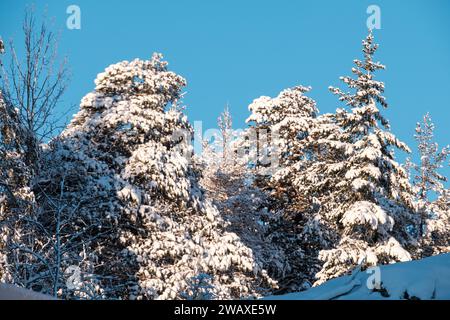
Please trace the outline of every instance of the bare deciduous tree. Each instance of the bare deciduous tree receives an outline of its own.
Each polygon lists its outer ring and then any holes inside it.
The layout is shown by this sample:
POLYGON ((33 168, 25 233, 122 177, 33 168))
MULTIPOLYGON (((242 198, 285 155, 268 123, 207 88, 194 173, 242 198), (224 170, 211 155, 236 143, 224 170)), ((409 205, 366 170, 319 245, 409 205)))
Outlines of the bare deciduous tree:
POLYGON ((21 55, 14 41, 10 41, 7 52, 10 57, 8 61, 2 69, 1 86, 5 100, 17 109, 18 118, 23 127, 28 131, 28 143, 32 143, 33 136, 36 144, 54 135, 59 120, 55 115, 55 109, 67 87, 69 76, 66 59, 60 60, 57 55, 58 41, 57 35, 48 28, 49 20, 44 15, 42 22, 38 23, 33 10, 27 9, 23 20, 24 50, 23 55, 21 55))
POLYGON ((0 53, 6 53, 9 57, 1 67, 0 94, 0 232, 0 280, 56 296, 62 281, 62 254, 65 243, 62 239, 63 224, 72 225, 67 221, 72 215, 62 216, 65 205, 62 200, 64 182, 57 197, 46 196, 46 206, 40 205, 36 199, 41 200, 47 195, 39 189, 36 178, 45 166, 41 162, 43 153, 39 145, 54 134, 59 120, 55 116, 55 109, 67 87, 68 73, 65 59, 60 63, 57 54, 57 37, 48 27, 48 20, 44 17, 39 25, 32 9, 28 9, 23 20, 24 46, 16 46, 12 39, 6 51, 4 44, 0 41, 0 53))

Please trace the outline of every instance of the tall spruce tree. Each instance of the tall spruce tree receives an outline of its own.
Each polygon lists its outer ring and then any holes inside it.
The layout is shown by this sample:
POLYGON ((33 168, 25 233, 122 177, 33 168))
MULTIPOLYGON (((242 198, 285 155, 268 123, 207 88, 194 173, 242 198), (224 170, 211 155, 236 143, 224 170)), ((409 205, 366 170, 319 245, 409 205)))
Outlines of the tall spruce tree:
POLYGON ((420 158, 420 162, 419 165, 412 164, 412 168, 414 169, 413 182, 416 189, 417 195, 420 200, 422 205, 427 206, 431 205, 430 194, 431 193, 439 194, 444 188, 443 182, 447 181, 447 178, 439 173, 438 171, 445 163, 450 151, 448 146, 440 150, 437 144, 433 141, 434 137, 434 125, 428 112, 423 118, 423 123, 417 123, 415 138, 418 144, 418 150, 420 158))
POLYGON ((414 137, 418 144, 418 156, 420 157, 419 164, 415 164, 411 161, 408 163, 412 173, 413 184, 418 200, 420 216, 419 228, 421 240, 421 247, 420 252, 421 256, 428 256, 434 253, 447 252, 445 248, 450 246, 448 239, 450 239, 446 234, 450 231, 450 221, 448 215, 448 204, 446 205, 448 194, 443 183, 447 181, 446 177, 439 173, 446 161, 450 151, 448 146, 440 150, 437 143, 434 142, 434 131, 435 127, 430 115, 427 113, 423 118, 423 123, 417 123, 414 137))
POLYGON ((416 225, 414 195, 405 170, 394 158, 394 148, 409 152, 407 145, 397 139, 389 130, 389 123, 380 112, 378 105, 384 108, 389 107, 384 96, 384 83, 375 79, 375 71, 386 68, 382 64, 373 60, 373 56, 379 46, 373 42, 373 35, 370 31, 363 43, 364 60, 354 60, 355 66, 351 71, 356 77, 341 77, 342 81, 348 86, 351 92, 345 92, 337 88, 330 87, 331 92, 339 96, 339 100, 346 104, 346 108, 337 110, 334 118, 341 131, 337 139, 342 145, 344 157, 330 166, 337 183, 330 187, 332 210, 322 213, 335 236, 330 249, 321 251, 319 257, 323 262, 322 270, 316 275, 319 283, 348 272, 358 264, 363 262, 370 265, 410 260, 412 255, 406 249, 415 243, 412 231, 416 225))

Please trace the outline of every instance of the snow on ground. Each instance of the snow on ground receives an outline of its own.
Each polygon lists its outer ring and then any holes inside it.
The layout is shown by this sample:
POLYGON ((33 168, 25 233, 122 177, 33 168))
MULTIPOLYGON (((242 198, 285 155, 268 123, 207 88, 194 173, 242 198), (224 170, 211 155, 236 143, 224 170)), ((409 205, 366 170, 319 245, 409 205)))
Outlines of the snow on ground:
POLYGON ((278 296, 271 296, 264 298, 268 300, 329 300, 333 299, 344 300, 376 300, 389 299, 393 300, 409 298, 410 299, 450 299, 450 253, 436 256, 424 259, 382 266, 378 269, 379 273, 375 270, 371 270, 361 271, 357 269, 350 275, 330 280, 320 286, 312 288, 306 291, 278 296), (382 290, 373 289, 369 289, 369 286, 374 283, 373 279, 377 279, 377 274, 381 283, 382 290))
POLYGON ((27 289, 14 286, 10 284, 0 283, 0 300, 55 300, 55 298, 51 296, 32 291, 27 289))

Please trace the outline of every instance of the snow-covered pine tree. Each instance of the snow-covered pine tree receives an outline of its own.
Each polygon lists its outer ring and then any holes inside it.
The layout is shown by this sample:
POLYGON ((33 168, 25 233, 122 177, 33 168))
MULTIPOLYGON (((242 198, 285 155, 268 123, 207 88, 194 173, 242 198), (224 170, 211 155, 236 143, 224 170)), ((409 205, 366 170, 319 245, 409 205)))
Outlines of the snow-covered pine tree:
POLYGON ((450 252, 450 189, 441 189, 437 199, 433 203, 431 207, 434 213, 426 221, 425 247, 428 246, 428 250, 425 250, 426 255, 446 253, 450 252))
POLYGON ((232 127, 232 118, 227 105, 224 110, 217 119, 217 123, 219 129, 214 136, 213 142, 203 141, 203 148, 201 156, 199 157, 203 168, 201 185, 209 192, 210 198, 219 203, 228 199, 231 194, 238 194, 243 187, 245 171, 245 167, 235 152, 234 147, 236 142, 237 136, 232 127))
POLYGON ((336 208, 334 188, 341 180, 337 173, 341 168, 341 162, 345 161, 344 154, 345 144, 339 140, 341 131, 336 122, 333 114, 324 114, 314 118, 308 119, 309 125, 306 137, 302 142, 302 152, 304 156, 292 160, 292 164, 277 172, 275 178, 285 182, 277 184, 281 186, 288 186, 295 192, 290 192, 290 203, 285 204, 283 209, 288 217, 282 220, 294 219, 291 225, 291 230, 298 240, 298 245, 303 251, 303 257, 296 265, 301 266, 301 271, 304 275, 305 284, 312 285, 316 280, 316 274, 321 270, 322 262, 318 260, 321 250, 331 248, 336 240, 336 222, 326 218, 326 213, 330 212, 336 208), (284 177, 283 181, 279 177, 284 177))
POLYGON ((423 123, 417 123, 415 138, 418 144, 418 150, 420 158, 420 162, 419 165, 413 165, 413 169, 415 169, 415 173, 413 177, 413 184, 416 188, 417 194, 420 201, 420 205, 425 207, 430 206, 431 202, 430 197, 430 193, 440 193, 444 187, 443 183, 447 180, 445 176, 441 175, 438 171, 442 167, 450 153, 450 150, 448 146, 439 151, 438 143, 433 142, 434 134, 434 124, 432 123, 431 116, 427 113, 423 119, 423 123))
POLYGON ((202 153, 199 160, 202 164, 202 175, 201 184, 207 192, 208 198, 212 200, 227 224, 227 230, 237 234, 245 245, 252 249, 255 259, 268 273, 273 279, 282 278, 289 268, 283 251, 273 243, 267 235, 270 218, 267 208, 268 201, 266 193, 253 184, 253 172, 249 167, 244 151, 239 149, 245 145, 242 140, 246 135, 240 135, 238 130, 234 131, 232 127, 232 118, 227 106, 218 119, 219 133, 211 143, 204 142, 202 153))
POLYGON ((273 167, 270 172, 276 172, 282 167, 290 164, 292 160, 304 155, 303 154, 302 142, 310 126, 309 119, 316 117, 317 109, 314 101, 304 94, 311 89, 308 87, 298 86, 284 90, 275 98, 264 96, 254 100, 248 107, 251 114, 245 121, 251 125, 250 128, 258 133, 257 137, 256 146, 250 146, 257 149, 257 162, 265 167, 269 166, 273 167))
MULTIPOLYGON (((256 170, 260 177, 257 184, 270 194, 269 212, 272 220, 269 226, 268 237, 287 254, 290 270, 280 281, 281 292, 300 290, 310 286, 315 274, 318 270, 317 261, 318 250, 324 246, 318 240, 317 234, 312 222, 317 213, 315 206, 315 192, 308 192, 307 187, 303 184, 306 170, 310 166, 315 165, 320 157, 317 148, 319 142, 325 144, 322 140, 331 128, 327 128, 323 117, 317 117, 318 112, 315 101, 304 94, 311 88, 300 86, 283 90, 276 98, 261 97, 253 101, 249 108, 251 114, 246 121, 252 125, 249 130, 260 132, 256 137, 256 146, 249 145, 249 149, 264 150, 256 152, 259 164, 265 164, 265 166, 257 166, 256 170)), ((252 138, 247 141, 252 142, 252 138)))
POLYGON ((335 115, 335 120, 342 130, 337 141, 343 145, 344 157, 328 167, 338 181, 334 186, 330 186, 331 210, 323 213, 324 220, 328 220, 327 226, 332 228, 330 234, 335 234, 334 247, 321 252, 319 257, 323 262, 322 270, 317 274, 317 284, 346 273, 363 261, 369 265, 379 264, 410 260, 412 255, 406 249, 415 242, 410 232, 416 223, 414 212, 414 196, 405 169, 394 159, 394 147, 410 153, 408 146, 400 141, 389 131, 389 123, 382 115, 377 105, 387 108, 387 103, 383 95, 384 83, 374 79, 375 71, 385 68, 382 64, 373 60, 373 56, 378 47, 373 41, 373 35, 371 30, 363 43, 364 60, 354 60, 356 67, 351 70, 356 76, 355 80, 349 76, 340 78, 353 92, 344 92, 337 88, 329 87, 349 109, 338 109, 335 115))
POLYGON ((409 160, 409 166, 412 171, 412 176, 413 184, 418 200, 420 215, 420 221, 419 228, 421 239, 421 256, 427 256, 437 252, 444 252, 443 247, 450 246, 447 235, 450 231, 450 221, 448 215, 448 210, 445 206, 446 191, 443 183, 448 179, 439 173, 439 169, 441 169, 445 163, 450 152, 450 150, 448 146, 440 150, 437 143, 433 142, 435 126, 432 121, 431 116, 427 113, 423 118, 423 123, 417 123, 414 137, 418 144, 418 154, 420 158, 418 166, 409 160))
POLYGON ((227 105, 224 110, 217 119, 218 129, 215 133, 212 141, 202 141, 202 147, 203 149, 201 154, 198 158, 198 162, 201 163, 202 171, 201 185, 210 193, 210 198, 219 202, 228 198, 230 194, 237 194, 242 187, 243 179, 245 172, 245 168, 234 152, 233 146, 237 137, 232 127, 232 118, 227 105))
MULTIPOLYGON (((70 234, 73 242, 62 260, 62 270, 73 265, 81 269, 82 280, 76 289, 89 297, 152 299, 180 299, 198 296, 196 280, 200 275, 207 280, 208 296, 219 298, 239 298, 258 294, 273 283, 257 263, 251 250, 243 244, 235 233, 224 230, 224 223, 215 207, 205 199, 198 182, 198 173, 188 157, 193 153, 190 137, 193 130, 178 105, 185 79, 167 69, 167 63, 156 53, 151 60, 124 61, 110 66, 97 77, 95 90, 83 98, 78 113, 64 132, 51 143, 47 156, 49 170, 45 175, 52 178, 41 187, 49 193, 61 194, 65 213, 76 212, 77 221, 66 228, 65 233, 70 234)), ((62 285, 64 294, 73 294, 73 290, 62 285)))
POLYGON ((221 135, 222 158, 224 159, 224 163, 227 163, 229 159, 233 159, 229 154, 230 145, 233 139, 233 135, 234 133, 232 127, 232 117, 229 110, 229 106, 227 104, 224 110, 218 118, 217 122, 221 135))

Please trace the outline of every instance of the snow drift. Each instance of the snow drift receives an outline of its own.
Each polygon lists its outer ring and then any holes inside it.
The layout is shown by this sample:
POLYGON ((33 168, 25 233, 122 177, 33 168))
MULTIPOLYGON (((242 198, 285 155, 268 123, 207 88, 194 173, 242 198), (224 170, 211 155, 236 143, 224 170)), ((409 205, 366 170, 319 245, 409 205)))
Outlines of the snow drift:
POLYGON ((370 289, 376 271, 372 269, 364 271, 357 269, 351 275, 333 279, 320 286, 312 288, 306 291, 277 296, 266 297, 265 299, 272 300, 335 300, 376 300, 389 299, 393 300, 406 299, 420 299, 424 300, 435 299, 445 300, 450 299, 450 254, 443 254, 424 259, 381 266, 378 268, 380 277, 381 283, 381 289, 370 289))

